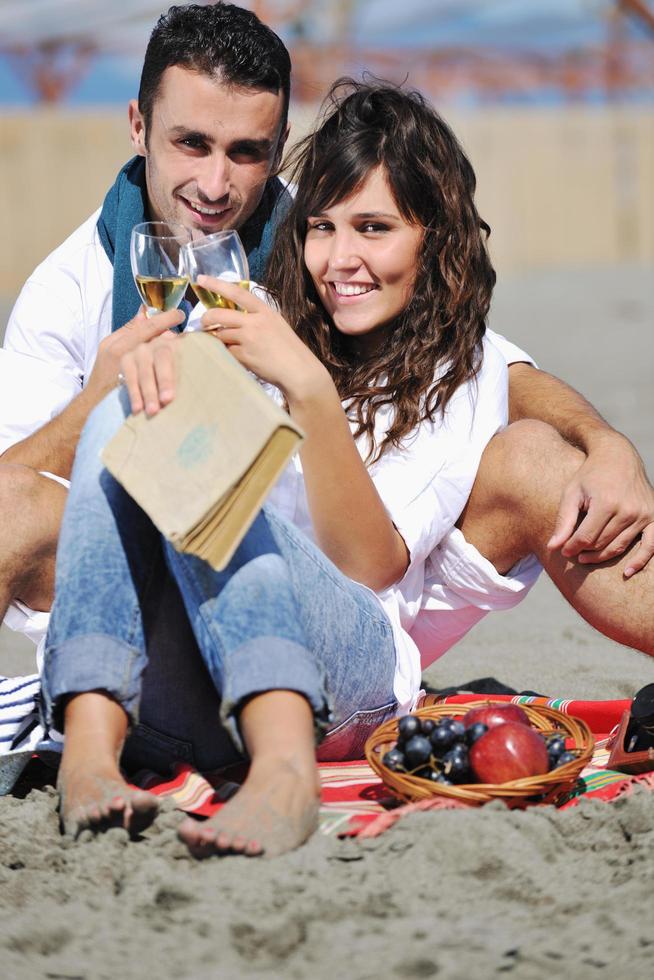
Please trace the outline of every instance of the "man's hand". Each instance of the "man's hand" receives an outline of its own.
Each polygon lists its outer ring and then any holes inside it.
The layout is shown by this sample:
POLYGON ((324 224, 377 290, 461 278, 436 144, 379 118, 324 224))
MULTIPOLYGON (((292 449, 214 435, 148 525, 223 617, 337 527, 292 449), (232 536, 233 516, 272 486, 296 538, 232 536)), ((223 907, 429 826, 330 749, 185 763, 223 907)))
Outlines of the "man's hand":
POLYGON ((142 306, 137 315, 130 321, 107 337, 100 343, 94 367, 84 390, 92 404, 96 404, 116 386, 122 358, 129 352, 134 351, 139 345, 146 344, 182 322, 185 316, 178 308, 148 318, 142 306))
POLYGON ((624 572, 625 577, 630 577, 645 567, 654 554, 654 490, 648 481, 642 461, 634 448, 626 438, 614 431, 608 431, 594 441, 586 460, 564 490, 558 514, 555 531, 548 544, 551 550, 560 550, 565 557, 577 559, 580 563, 595 564, 614 558, 624 553, 640 534, 641 538, 624 572))
POLYGON ((525 363, 514 363, 509 366, 509 404, 511 421, 526 418, 539 419, 554 427, 562 437, 585 453, 587 458, 564 491, 558 513, 555 530, 547 546, 583 563, 599 563, 622 555, 641 534, 640 544, 631 554, 624 573, 627 578, 644 568, 654 553, 654 491, 647 478, 642 461, 629 440, 610 427, 586 399, 564 382, 525 363))

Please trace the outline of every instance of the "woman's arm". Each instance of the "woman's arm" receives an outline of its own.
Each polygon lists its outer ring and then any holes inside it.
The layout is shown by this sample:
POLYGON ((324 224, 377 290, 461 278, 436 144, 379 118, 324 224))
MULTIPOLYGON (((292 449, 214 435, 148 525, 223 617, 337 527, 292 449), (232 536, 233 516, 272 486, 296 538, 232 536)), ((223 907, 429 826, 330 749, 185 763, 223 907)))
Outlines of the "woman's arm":
POLYGON ((322 550, 345 574, 377 591, 383 590, 402 577, 408 565, 409 555, 405 542, 393 523, 358 451, 335 387, 329 375, 320 363, 316 362, 324 375, 307 376, 305 385, 286 392, 290 413, 307 435, 300 452, 307 498, 317 540, 322 550))
MULTIPOLYGON (((204 329, 214 329, 236 359, 259 377, 278 387, 287 400, 289 412, 306 434, 300 452, 306 493, 317 542, 326 555, 349 577, 379 592, 401 578, 408 564, 408 550, 393 523, 358 451, 336 389, 328 371, 299 338, 284 319, 262 300, 237 286, 221 282, 218 290, 248 312, 211 309, 202 318, 204 329)), ((209 288, 217 288, 215 281, 207 280, 209 288)))

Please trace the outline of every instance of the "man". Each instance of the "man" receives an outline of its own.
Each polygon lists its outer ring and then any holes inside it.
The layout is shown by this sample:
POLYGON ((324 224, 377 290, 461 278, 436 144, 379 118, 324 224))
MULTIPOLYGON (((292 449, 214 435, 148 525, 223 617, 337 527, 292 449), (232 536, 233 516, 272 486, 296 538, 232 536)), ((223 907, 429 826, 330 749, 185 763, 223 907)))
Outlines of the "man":
MULTIPOLYGON (((38 268, 24 288, 11 317, 0 362, 0 452, 0 501, 5 519, 0 534, 0 614, 11 627, 43 636, 52 598, 55 549, 75 447, 89 412, 115 384, 122 356, 181 322, 184 314, 174 310, 148 320, 140 313, 129 267, 129 233, 134 223, 148 218, 180 221, 205 233, 233 226, 241 231, 249 256, 252 279, 261 279, 276 222, 284 208, 286 191, 275 175, 287 133, 290 61, 282 42, 252 14, 232 5, 219 3, 213 6, 173 8, 158 21, 146 53, 138 99, 129 105, 130 133, 137 155, 121 172, 99 213, 95 214, 38 268)), ((496 334, 494 338, 510 366, 511 419, 536 418, 554 425, 564 438, 582 450, 569 473, 550 547, 569 559, 594 562, 622 554, 643 531, 641 544, 630 551, 629 575, 643 567, 654 552, 654 495, 632 444, 608 427, 580 396, 558 380, 530 366, 528 356, 496 334)), ((516 589, 516 601, 533 581, 533 576, 516 589)), ((191 312, 190 319, 200 318, 201 308, 191 312)))
POLYGON ((277 219, 287 206, 288 192, 275 174, 287 135, 287 117, 290 89, 290 58, 281 40, 252 13, 230 4, 209 6, 173 7, 157 24, 146 52, 138 99, 129 104, 130 135, 137 156, 121 171, 103 206, 38 267, 25 286, 11 316, 0 361, 0 452, 0 496, 4 517, 0 541, 0 620, 14 599, 7 623, 38 636, 44 631, 44 617, 33 613, 48 610, 52 599, 54 556, 66 491, 61 482, 69 477, 77 441, 89 412, 116 383, 121 355, 183 321, 183 313, 174 310, 148 320, 142 313, 130 270, 129 237, 133 224, 147 219, 177 221, 207 234, 232 226, 239 229, 248 255, 252 280, 261 279, 277 219))

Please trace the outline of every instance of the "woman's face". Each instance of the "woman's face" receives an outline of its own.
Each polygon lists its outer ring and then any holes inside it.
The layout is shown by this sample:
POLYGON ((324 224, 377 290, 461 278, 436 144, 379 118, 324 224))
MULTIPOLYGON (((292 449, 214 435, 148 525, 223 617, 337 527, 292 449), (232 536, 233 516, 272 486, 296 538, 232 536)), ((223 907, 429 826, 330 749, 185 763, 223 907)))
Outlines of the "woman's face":
POLYGON ((361 351, 373 351, 382 342, 390 325, 409 303, 412 293, 418 252, 422 239, 422 228, 407 222, 398 210, 382 167, 371 172, 358 191, 319 214, 309 216, 304 247, 304 261, 325 309, 340 332, 355 339, 361 351))

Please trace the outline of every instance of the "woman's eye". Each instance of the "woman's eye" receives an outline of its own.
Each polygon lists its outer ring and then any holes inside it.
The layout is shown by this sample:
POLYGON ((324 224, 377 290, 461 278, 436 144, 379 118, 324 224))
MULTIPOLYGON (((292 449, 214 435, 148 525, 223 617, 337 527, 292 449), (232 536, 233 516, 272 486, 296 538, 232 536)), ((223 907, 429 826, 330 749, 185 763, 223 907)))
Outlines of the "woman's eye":
POLYGON ((361 230, 365 233, 379 233, 384 232, 389 230, 387 225, 372 222, 368 222, 363 226, 361 230))
POLYGON ((308 225, 308 231, 327 231, 331 229, 331 225, 325 221, 318 221, 308 225))

